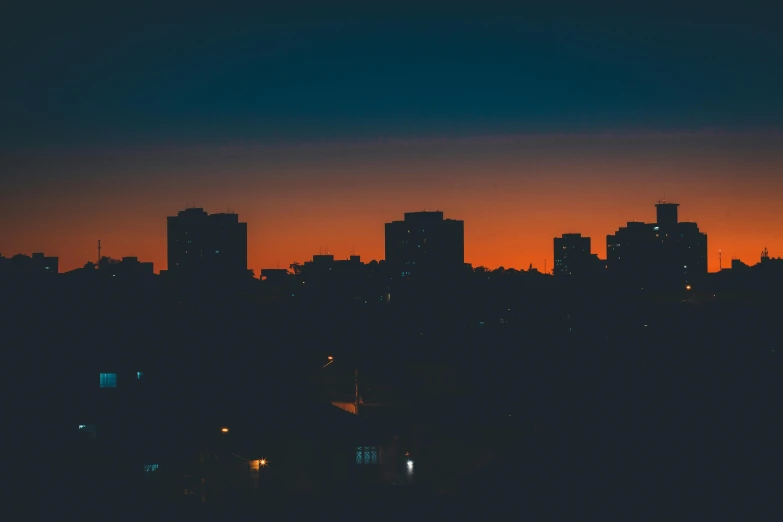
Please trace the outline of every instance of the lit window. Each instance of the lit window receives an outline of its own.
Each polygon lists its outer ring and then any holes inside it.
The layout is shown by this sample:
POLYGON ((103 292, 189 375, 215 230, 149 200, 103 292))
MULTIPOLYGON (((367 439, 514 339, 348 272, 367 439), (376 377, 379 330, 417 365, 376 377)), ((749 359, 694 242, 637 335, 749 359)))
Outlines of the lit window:
POLYGON ((97 426, 92 424, 88 425, 80 424, 79 427, 79 431, 85 436, 90 439, 95 439, 97 435, 97 426))
POLYGON ((379 464, 378 448, 374 446, 361 446, 357 447, 356 454, 356 464, 379 464))
POLYGON ((138 380, 142 379, 143 375, 143 372, 137 372, 137 378, 138 380))
POLYGON ((144 465, 144 471, 150 473, 148 472, 153 472, 158 470, 159 466, 158 464, 146 464, 148 465, 144 465))
POLYGON ((100 388, 117 388, 117 377, 116 373, 100 373, 100 388))

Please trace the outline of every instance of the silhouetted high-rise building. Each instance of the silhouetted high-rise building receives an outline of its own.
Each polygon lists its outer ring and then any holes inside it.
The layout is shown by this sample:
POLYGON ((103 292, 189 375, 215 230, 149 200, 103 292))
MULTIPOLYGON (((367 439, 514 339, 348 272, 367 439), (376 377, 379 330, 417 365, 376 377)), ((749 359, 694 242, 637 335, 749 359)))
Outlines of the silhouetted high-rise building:
POLYGON ((569 234, 563 234, 562 237, 554 239, 554 258, 555 262, 554 273, 555 276, 566 276, 575 275, 580 276, 592 271, 595 267, 597 262, 597 257, 591 254, 591 239, 578 233, 573 233, 569 234))
POLYGON ((238 214, 209 214, 200 208, 190 208, 179 212, 177 216, 167 218, 168 270, 171 274, 215 277, 247 275, 247 224, 239 222, 238 214))
POLYGON ((676 226, 678 222, 678 210, 679 204, 675 203, 659 202, 656 204, 657 216, 657 226, 676 226))
POLYGON ((433 270, 438 271, 458 269, 464 267, 464 222, 460 220, 444 219, 443 212, 438 211, 428 212, 419 212, 405 213, 403 221, 395 221, 385 224, 385 260, 392 269, 404 274, 420 270, 433 270))
POLYGON ((578 233, 570 233, 554 239, 554 257, 555 263, 553 274, 559 277, 567 276, 582 277, 590 277, 604 275, 606 263, 595 254, 591 253, 591 239, 578 233))
POLYGON ((607 265, 611 274, 647 285, 688 287, 696 279, 707 274, 707 235, 701 232, 696 223, 679 222, 677 216, 677 204, 660 202, 656 205, 658 222, 652 224, 636 222, 630 222, 612 235, 607 235, 607 265))

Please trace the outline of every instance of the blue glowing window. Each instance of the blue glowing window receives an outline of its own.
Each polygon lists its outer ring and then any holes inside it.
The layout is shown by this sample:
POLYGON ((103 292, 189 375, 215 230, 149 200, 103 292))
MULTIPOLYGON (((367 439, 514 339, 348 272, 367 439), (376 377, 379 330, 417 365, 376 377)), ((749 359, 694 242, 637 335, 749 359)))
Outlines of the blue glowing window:
POLYGON ((141 380, 143 376, 143 372, 137 372, 137 379, 140 380, 141 380))
POLYGON ((356 454, 356 464, 379 464, 378 452, 378 448, 374 446, 363 446, 357 447, 356 454))
POLYGON ((117 377, 116 373, 100 373, 100 388, 117 388, 117 377))
POLYGON ((145 472, 153 472, 158 470, 159 466, 158 464, 146 464, 148 465, 144 465, 144 468, 145 472))

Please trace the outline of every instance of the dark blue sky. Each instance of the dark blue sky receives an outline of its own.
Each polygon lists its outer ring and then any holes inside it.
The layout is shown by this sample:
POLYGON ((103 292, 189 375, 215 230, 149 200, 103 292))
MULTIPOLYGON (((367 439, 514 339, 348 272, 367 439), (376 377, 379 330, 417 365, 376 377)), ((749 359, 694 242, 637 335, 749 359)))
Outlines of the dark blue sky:
POLYGON ((635 129, 680 129, 752 127, 779 128, 783 117, 783 41, 776 12, 738 3, 732 11, 715 4, 707 11, 686 8, 616 9, 559 6, 555 9, 433 8, 404 9, 317 7, 227 9, 223 12, 190 6, 164 9, 122 8, 110 2, 83 9, 58 2, 56 6, 0 7, 0 139, 4 148, 166 143, 217 143, 243 141, 292 141, 379 136, 454 135, 635 129))

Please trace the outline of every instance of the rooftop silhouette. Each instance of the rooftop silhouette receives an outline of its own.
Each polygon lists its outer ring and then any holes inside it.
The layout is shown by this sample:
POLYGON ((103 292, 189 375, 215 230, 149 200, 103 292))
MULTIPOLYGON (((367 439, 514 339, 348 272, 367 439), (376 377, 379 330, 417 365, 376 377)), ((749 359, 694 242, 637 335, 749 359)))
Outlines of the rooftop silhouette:
MULTIPOLYGON (((706 236, 695 224, 678 221, 675 206, 659 207, 657 223, 631 223, 607 237, 611 254, 606 261, 591 252, 591 238, 569 232, 554 240, 554 277, 535 269, 474 267, 464 262, 464 222, 444 218, 442 212, 415 212, 385 226, 390 258, 381 261, 321 254, 287 269, 263 269, 258 276, 233 285, 231 275, 246 274, 246 227, 235 214, 213 215, 191 208, 169 219, 171 253, 190 277, 155 276, 152 265, 127 255, 119 260, 105 256, 76 270, 50 278, 57 259, 41 255, 0 258, 9 336, 30 348, 16 353, 21 368, 37 369, 42 358, 53 363, 42 378, 58 395, 56 403, 37 405, 36 430, 67 444, 69 483, 115 504, 127 495, 141 499, 199 497, 216 506, 272 496, 286 505, 303 494, 324 500, 348 488, 365 500, 376 487, 409 487, 430 499, 436 490, 455 495, 470 489, 483 498, 522 482, 545 496, 559 488, 540 484, 540 476, 554 465, 573 472, 572 462, 597 453, 619 459, 617 447, 632 439, 661 445, 661 453, 699 454, 699 447, 663 436, 664 427, 702 438, 726 419, 699 406, 690 386, 709 391, 713 405, 724 404, 730 393, 748 403, 771 406, 758 388, 780 386, 773 361, 783 278, 783 263, 764 249, 753 268, 738 262, 716 274, 706 274, 706 236), (507 483, 505 461, 530 473, 507 483), (656 429, 643 428, 666 411, 683 421, 658 420, 656 429), (516 448, 536 447, 543 455, 525 458, 516 448), (215 259, 214 249, 232 253, 230 263, 215 259), (715 368, 715 375, 699 370, 706 361, 715 368), (627 425, 610 412, 626 410, 627 425), (727 391, 725 372, 738 379, 727 391), (416 474, 407 474, 407 460, 414 462, 416 474), (30 269, 37 277, 17 277, 30 269), (751 374, 738 373, 736 361, 751 374), (203 291, 204 280, 216 283, 203 291)), ((645 465, 623 474, 617 462, 602 480, 615 484, 614 472, 645 482, 645 469, 672 469, 645 453, 633 452, 645 465)), ((687 458, 677 471, 703 477, 687 458)), ((744 424, 763 434, 761 421, 750 419, 744 424)), ((751 447, 769 447, 758 435, 751 447)))

